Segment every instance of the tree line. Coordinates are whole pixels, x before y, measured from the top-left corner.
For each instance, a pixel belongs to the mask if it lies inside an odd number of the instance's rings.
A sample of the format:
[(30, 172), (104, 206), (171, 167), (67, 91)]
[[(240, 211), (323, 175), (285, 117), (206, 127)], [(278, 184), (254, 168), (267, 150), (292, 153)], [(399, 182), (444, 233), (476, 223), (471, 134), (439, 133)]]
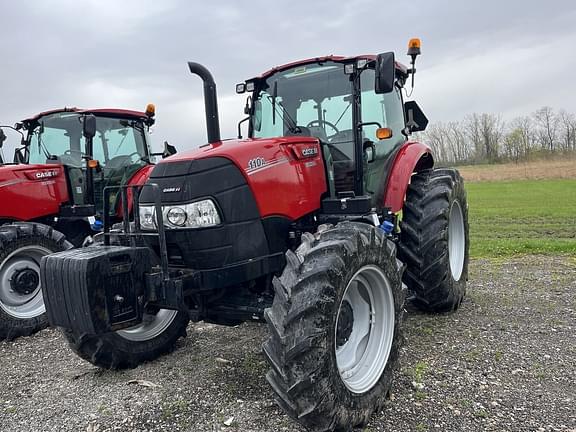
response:
[(459, 121), (433, 123), (418, 137), (425, 143), (432, 147), (435, 158), (439, 163), (461, 164), (492, 163), (511, 161), (518, 162), (564, 154), (576, 153), (576, 115), (563, 110), (556, 111), (548, 105), (530, 114), (505, 122), (500, 114), (486, 113), (474, 113)]

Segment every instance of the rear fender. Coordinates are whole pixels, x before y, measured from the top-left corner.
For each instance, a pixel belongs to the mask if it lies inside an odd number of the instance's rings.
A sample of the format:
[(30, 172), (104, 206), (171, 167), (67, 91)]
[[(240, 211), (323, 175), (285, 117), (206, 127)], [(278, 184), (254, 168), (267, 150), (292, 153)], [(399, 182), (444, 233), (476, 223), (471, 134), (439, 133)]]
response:
[(384, 196), (383, 206), (388, 208), (395, 213), (402, 210), (406, 193), (412, 174), (421, 170), (433, 167), (434, 163), (431, 150), (427, 145), (414, 141), (409, 141), (404, 144), (396, 154), (388, 179)]

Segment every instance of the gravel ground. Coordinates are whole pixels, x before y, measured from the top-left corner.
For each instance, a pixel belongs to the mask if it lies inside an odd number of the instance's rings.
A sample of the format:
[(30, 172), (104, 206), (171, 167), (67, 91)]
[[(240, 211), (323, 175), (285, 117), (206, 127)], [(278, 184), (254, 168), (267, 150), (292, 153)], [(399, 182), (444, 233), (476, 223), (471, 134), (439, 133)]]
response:
[[(410, 311), (406, 324), (406, 342), (391, 398), (382, 412), (375, 414), (366, 431), (576, 431), (576, 259), (568, 257), (525, 257), (501, 261), (477, 260), (472, 262), (468, 297), (458, 312), (450, 315), (432, 316)], [(264, 377), (267, 368), (259, 347), (266, 336), (266, 327), (249, 323), (232, 329), (199, 323), (188, 328), (188, 338), (180, 341), (175, 353), (135, 369), (121, 372), (102, 371), (79, 359), (70, 351), (58, 331), (49, 329), (29, 338), (0, 343), (0, 430), (5, 431), (256, 431), (302, 431), (274, 405)]]

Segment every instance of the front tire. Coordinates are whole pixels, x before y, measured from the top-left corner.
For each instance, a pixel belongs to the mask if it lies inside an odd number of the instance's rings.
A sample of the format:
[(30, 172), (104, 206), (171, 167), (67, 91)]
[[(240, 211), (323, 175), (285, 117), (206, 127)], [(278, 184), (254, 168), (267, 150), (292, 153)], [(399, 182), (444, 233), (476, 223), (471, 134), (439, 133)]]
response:
[(166, 353), (171, 352), (174, 348), (177, 340), (181, 337), (186, 337), (186, 330), (189, 320), (188, 316), (185, 312), (161, 309), (153, 313), (145, 314), (143, 322), (133, 327), (102, 335), (80, 334), (68, 329), (62, 329), (64, 335), (67, 339), (71, 348), (77, 355), (96, 366), (107, 369), (119, 369), (134, 368), (147, 361), (153, 360)]
[(367, 224), (345, 222), (321, 232), (316, 237), (305, 235), (303, 243), (296, 252), (287, 251), (287, 264), (281, 277), (274, 279), (275, 298), (272, 307), (266, 310), (265, 315), (271, 335), (262, 348), (272, 368), (266, 377), (276, 395), (276, 401), (288, 414), (310, 430), (317, 431), (348, 430), (353, 427), (367, 423), (372, 413), (381, 407), (391, 387), (393, 372), (398, 363), (405, 292), (401, 281), (403, 265), (396, 258), (396, 246), (384, 237), (382, 231)]
[(402, 217), (399, 250), (399, 257), (407, 266), (403, 280), (414, 295), (413, 303), (419, 308), (428, 312), (449, 312), (457, 309), (465, 296), (468, 273), (469, 247), (468, 208), (463, 179), (456, 169), (433, 169), (414, 174), (408, 189)]
[(11, 340), (20, 336), (28, 336), (48, 326), (40, 280), (40, 261), (43, 256), (73, 248), (72, 244), (68, 242), (63, 234), (49, 226), (37, 223), (27, 222), (18, 222), (0, 226), (0, 340)]

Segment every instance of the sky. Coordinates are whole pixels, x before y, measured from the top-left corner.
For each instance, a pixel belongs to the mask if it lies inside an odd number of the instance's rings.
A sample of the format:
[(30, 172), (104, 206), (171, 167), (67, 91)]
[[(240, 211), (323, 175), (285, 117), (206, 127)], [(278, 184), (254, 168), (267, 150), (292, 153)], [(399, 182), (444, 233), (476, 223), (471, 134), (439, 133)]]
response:
[[(477, 1), (415, 0), (407, 2), (364, 0), (218, 1), (148, 0), (0, 0), (0, 124), (10, 124), (41, 111), (68, 106), (87, 108), (110, 107), (143, 110), (149, 101), (156, 105), (157, 121), (151, 137), (157, 150), (166, 139), (181, 150), (205, 144), (206, 138), (201, 80), (187, 70), (186, 61), (199, 61), (213, 72), (218, 88), (222, 138), (233, 138), (236, 134), (237, 122), (242, 118), (245, 95), (235, 95), (234, 85), (277, 65), (300, 59), (325, 55), (352, 55), (395, 51), (397, 60), (408, 64), (406, 53), (408, 39), (418, 36), (422, 41), (422, 55), (418, 58), (415, 90), (411, 98), (417, 101), (432, 122), (458, 120), (473, 112), (501, 113), (506, 121), (545, 106), (576, 112), (576, 25), (576, 2), (570, 0), (524, 1), (489, 0)], [(11, 144), (17, 141), (15, 133), (7, 132)], [(3, 153), (11, 154), (8, 144)]]

